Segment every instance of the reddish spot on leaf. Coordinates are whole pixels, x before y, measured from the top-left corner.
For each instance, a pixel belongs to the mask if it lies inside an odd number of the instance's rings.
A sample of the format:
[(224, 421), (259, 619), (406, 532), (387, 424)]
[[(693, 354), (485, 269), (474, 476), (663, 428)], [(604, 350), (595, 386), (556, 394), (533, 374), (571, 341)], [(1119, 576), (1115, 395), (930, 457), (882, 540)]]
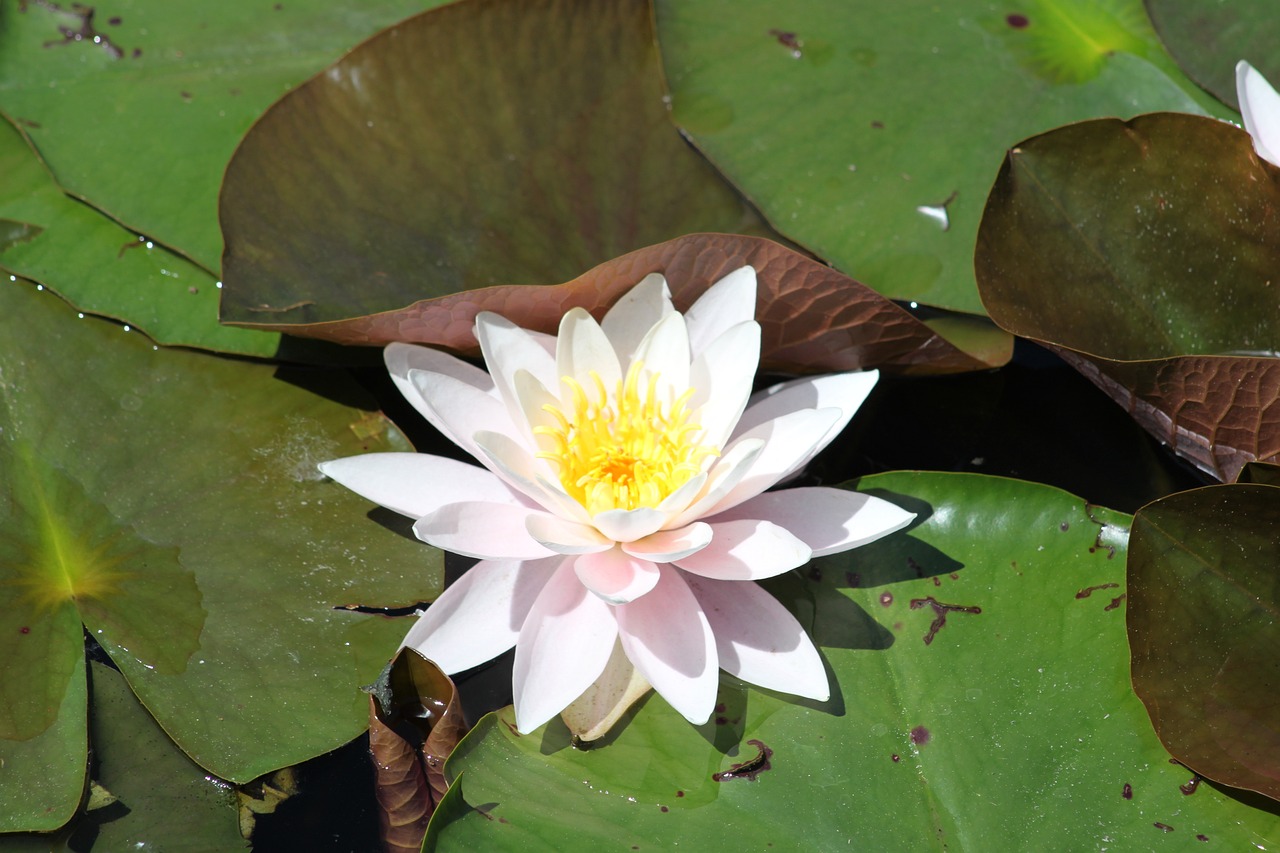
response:
[(1132, 800), (1133, 796), (1133, 791), (1130, 783), (1124, 783), (1122, 790), (1122, 798), (1126, 800)]
[(892, 754), (891, 756), (891, 760), (895, 763), (901, 762), (900, 761), (900, 756), (897, 754)]
[(23, 626), (19, 628), (19, 633), (25, 635), (30, 633), (30, 626)]
[(909, 607), (913, 610), (929, 605), (934, 611), (935, 617), (930, 626), (929, 630), (923, 639), (926, 645), (930, 645), (941, 628), (945, 626), (948, 612), (956, 612), (978, 614), (982, 612), (981, 607), (950, 604), (939, 602), (931, 596), (921, 599), (912, 599)]
[(1174, 831), (1174, 827), (1160, 822), (1154, 822), (1153, 826), (1163, 832), (1170, 832)]
[(1118, 588), (1120, 584), (1112, 582), (1087, 587), (1079, 591), (1075, 595), (1075, 599), (1084, 599), (1090, 597), (1093, 592), (1101, 589)]
[(879, 595), (879, 601), (881, 605), (887, 607), (891, 605), (894, 599), (892, 593), (886, 592)]
[(1122, 594), (1113, 599), (1104, 609), (1104, 611), (1110, 611), (1118, 608), (1126, 597), (1126, 594)]
[(1024, 29), (1029, 26), (1030, 22), (1025, 15), (1014, 13), (1006, 16), (1006, 22), (1009, 27), (1016, 29)]
[(1193, 776), (1188, 782), (1179, 786), (1179, 789), (1183, 795), (1191, 795), (1195, 793), (1201, 781), (1201, 777), (1197, 776)]
[(920, 746), (924, 745), (930, 742), (931, 738), (931, 734), (927, 728), (921, 725), (916, 727), (911, 730), (910, 735), (911, 740), (915, 745)]
[(712, 774), (712, 780), (719, 782), (740, 779), (755, 781), (760, 773), (772, 769), (770, 760), (774, 751), (758, 739), (752, 739), (746, 742), (760, 750), (755, 757), (745, 762), (734, 764), (729, 770)]

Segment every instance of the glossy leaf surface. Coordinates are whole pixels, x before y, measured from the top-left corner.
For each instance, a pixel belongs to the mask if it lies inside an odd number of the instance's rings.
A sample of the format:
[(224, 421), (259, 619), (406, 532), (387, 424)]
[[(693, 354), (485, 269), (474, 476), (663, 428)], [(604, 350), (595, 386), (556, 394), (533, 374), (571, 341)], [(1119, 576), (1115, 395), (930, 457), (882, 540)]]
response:
[(659, 848), (674, 838), (702, 850), (739, 850), (745, 838), (757, 849), (808, 850), (815, 845), (877, 850), (950, 849), (1158, 849), (1163, 843), (1193, 844), (1200, 834), (1227, 848), (1280, 836), (1280, 820), (1203, 786), (1191, 797), (1179, 791), (1189, 772), (1170, 764), (1129, 684), (1123, 590), (1127, 516), (1096, 507), (1058, 490), (1030, 483), (971, 475), (897, 473), (865, 478), (859, 486), (921, 514), (921, 524), (877, 543), (822, 560), (768, 585), (810, 631), (829, 664), (835, 696), (827, 703), (800, 702), (744, 687), (724, 676), (716, 716), (705, 727), (690, 727), (660, 699), (652, 696), (612, 739), (589, 751), (573, 750), (558, 723), (519, 738), (509, 709), (483, 719), (459, 747), (447, 770), (463, 776), (463, 793), (473, 812), (432, 830), (438, 850), (517, 850), (556, 845), (566, 838), (603, 848)]
[(362, 316), (478, 287), (563, 281), (622, 253), (691, 231), (760, 229), (756, 217), (703, 159), (688, 148), (668, 120), (648, 4), (642, 0), (532, 0), (470, 0), (420, 15), (382, 33), (278, 103), (247, 135), (228, 170), (220, 211), (228, 247), (224, 262), (223, 318), (236, 323), (315, 323)]
[(1280, 690), (1280, 488), (1268, 485), (1221, 485), (1177, 494), (1149, 504), (1135, 516), (1129, 563), (1129, 631), (1135, 688), (1145, 703), (1159, 736), (1173, 755), (1197, 772), (1220, 783), (1254, 790), (1280, 800), (1280, 711), (1274, 699)]
[(677, 307), (684, 310), (715, 281), (745, 264), (756, 269), (759, 285), (756, 315), (763, 327), (762, 362), (768, 367), (789, 371), (842, 370), (880, 367), (905, 373), (948, 373), (997, 366), (1009, 360), (1013, 340), (1000, 330), (977, 321), (962, 330), (944, 326), (943, 333), (957, 337), (967, 349), (963, 351), (906, 310), (850, 278), (768, 239), (738, 235), (692, 234), (633, 252), (603, 263), (566, 284), (539, 287), (521, 286), (492, 287), (417, 302), (405, 308), (348, 320), (300, 325), (267, 324), (263, 327), (349, 344), (383, 345), (395, 341), (438, 344), (471, 354), (479, 353), (473, 331), (475, 315), (482, 311), (494, 311), (524, 327), (554, 334), (563, 313), (575, 306), (600, 314), (650, 272), (662, 272), (667, 279)]
[(1247, 461), (1273, 459), (1280, 451), (1280, 301), (1274, 297), (1280, 260), (1280, 171), (1256, 158), (1247, 133), (1219, 121), (1181, 114), (1155, 114), (1128, 121), (1102, 120), (1066, 127), (1021, 143), (1010, 153), (992, 191), (979, 235), (976, 266), (984, 300), (993, 319), (1011, 333), (1052, 344), (1152, 432), (1206, 472), (1230, 481)]
[(1155, 39), (1138, 0), (1025, 0), (997, 5), (980, 0), (957, 2), (834, 3), (812, 0), (779, 5), (767, 0), (661, 0), (657, 4), (659, 39), (673, 98), (673, 116), (695, 143), (760, 209), (775, 229), (888, 297), (981, 314), (972, 271), (972, 254), (982, 206), (1002, 152), (1020, 139), (1072, 121), (1162, 109), (1198, 112), (1209, 101), (1179, 72)]
[[(362, 731), (368, 711), (358, 686), (372, 681), (405, 630), (395, 621), (334, 608), (346, 605), (404, 606), (432, 598), (439, 589), (439, 553), (370, 522), (368, 504), (319, 476), (316, 462), (366, 451), (407, 448), (403, 437), (380, 416), (303, 391), (309, 375), (156, 348), (141, 336), (92, 318), (80, 320), (55, 295), (5, 281), (0, 288), (0, 470), (0, 597), (0, 736), (19, 743), (55, 726), (69, 742), (85, 738), (84, 726), (60, 728), (61, 706), (83, 652), (82, 623), (115, 661), (149, 710), (193, 760), (222, 777), (241, 782), (334, 748)], [(327, 393), (345, 398), (353, 391), (332, 378)]]
[(1198, 0), (1144, 0), (1147, 11), (1164, 44), (1184, 71), (1223, 102), (1237, 109), (1235, 66), (1239, 60), (1247, 60), (1272, 80), (1280, 79), (1280, 19), (1273, 4), (1267, 0), (1218, 0), (1210, 4)]

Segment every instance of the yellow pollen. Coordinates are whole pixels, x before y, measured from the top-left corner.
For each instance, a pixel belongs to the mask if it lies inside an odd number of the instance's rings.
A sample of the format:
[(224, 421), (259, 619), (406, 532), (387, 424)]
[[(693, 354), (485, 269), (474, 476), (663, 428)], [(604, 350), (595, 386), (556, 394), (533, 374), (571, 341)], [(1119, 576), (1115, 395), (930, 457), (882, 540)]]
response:
[(589, 374), (592, 381), (591, 395), (574, 377), (561, 377), (572, 397), (571, 410), (567, 413), (551, 403), (542, 407), (556, 422), (554, 426), (537, 426), (534, 432), (545, 439), (540, 457), (555, 462), (563, 488), (593, 515), (608, 510), (654, 507), (700, 471), (708, 458), (720, 455), (717, 448), (700, 444), (701, 426), (691, 422), (687, 405), (695, 389), (686, 390), (665, 409), (657, 398), (658, 374), (650, 374), (642, 385), (642, 363), (633, 363), (611, 399), (600, 376), (593, 371)]

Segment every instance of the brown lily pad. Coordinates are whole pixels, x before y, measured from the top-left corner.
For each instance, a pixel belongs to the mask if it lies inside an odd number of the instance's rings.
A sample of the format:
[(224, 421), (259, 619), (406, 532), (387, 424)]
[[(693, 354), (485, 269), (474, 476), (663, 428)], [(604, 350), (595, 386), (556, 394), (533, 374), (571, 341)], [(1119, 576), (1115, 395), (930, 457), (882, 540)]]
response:
[(1228, 124), (1196, 116), (1160, 112), (1126, 122), (1110, 119), (1078, 123), (1025, 141), (1010, 152), (989, 197), (980, 230), (975, 264), (983, 300), (993, 320), (1006, 330), (1050, 345), (1131, 413), (1149, 431), (1202, 470), (1222, 480), (1232, 480), (1248, 461), (1277, 459), (1280, 444), (1280, 170), (1256, 157), (1248, 134)]

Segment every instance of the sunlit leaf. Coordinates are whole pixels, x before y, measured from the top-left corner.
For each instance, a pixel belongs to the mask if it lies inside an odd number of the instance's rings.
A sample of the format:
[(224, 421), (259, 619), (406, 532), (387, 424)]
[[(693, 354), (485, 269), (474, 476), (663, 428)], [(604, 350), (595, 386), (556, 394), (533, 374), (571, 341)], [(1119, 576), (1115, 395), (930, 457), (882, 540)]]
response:
[(1080, 123), (1023, 142), (1011, 151), (993, 187), (982, 224), (975, 263), (983, 297), (992, 318), (1009, 332), (1052, 344), (1074, 365), (1133, 414), (1144, 427), (1204, 471), (1230, 481), (1247, 461), (1273, 459), (1280, 453), (1280, 301), (1276, 297), (1280, 264), (1280, 171), (1256, 158), (1248, 134), (1226, 123), (1189, 115), (1155, 114), (1125, 122), (1106, 120)]
[(1149, 504), (1135, 516), (1129, 561), (1129, 635), (1133, 658), (1133, 681), (1164, 744), (1176, 758), (1201, 775), (1227, 785), (1251, 789), (1280, 800), (1280, 708), (1274, 699), (1280, 691), (1280, 488), (1267, 485), (1224, 485), (1180, 493)]
[(517, 736), (509, 709), (482, 719), (449, 761), (449, 774), (464, 773), (464, 796), (473, 809), (431, 830), (438, 850), (527, 850), (577, 845), (602, 849), (665, 849), (673, 839), (698, 850), (772, 849), (1142, 850), (1194, 845), (1200, 835), (1227, 850), (1280, 836), (1280, 820), (1204, 785), (1190, 797), (1179, 790), (1191, 773), (1170, 763), (1130, 685), (1125, 620), (1124, 560), (1128, 518), (1042, 485), (973, 475), (896, 473), (864, 478), (859, 486), (922, 514), (918, 526), (861, 549), (822, 559), (768, 586), (807, 626), (830, 666), (835, 696), (823, 704), (753, 690), (722, 676), (720, 704), (708, 725), (694, 728), (654, 695), (612, 737), (589, 751), (574, 750), (558, 722), (525, 737)]
[(497, 312), (525, 327), (554, 334), (561, 315), (574, 306), (601, 313), (651, 271), (665, 273), (678, 308), (685, 309), (718, 279), (744, 264), (756, 268), (759, 285), (756, 315), (763, 327), (762, 360), (767, 367), (797, 371), (836, 370), (881, 367), (905, 373), (948, 373), (997, 366), (1009, 361), (1013, 339), (983, 320), (961, 329), (946, 325), (942, 333), (957, 336), (971, 349), (967, 354), (895, 303), (844, 275), (768, 239), (737, 235), (695, 234), (639, 250), (604, 263), (565, 284), (540, 287), (520, 286), (494, 287), (426, 300), (401, 309), (348, 320), (301, 325), (272, 324), (264, 327), (349, 344), (385, 344), (397, 340), (441, 345), (473, 354), (479, 351), (473, 332), (475, 314), (485, 310)]
[(466, 0), (425, 13), (386, 30), (278, 102), (248, 133), (228, 169), (220, 203), (226, 244), (222, 318), (242, 324), (306, 324), (332, 321), (403, 308), (419, 300), (495, 285), (561, 282), (617, 255), (691, 231), (764, 231), (753, 212), (697, 153), (690, 150), (669, 121), (647, 0)]
[(1238, 109), (1234, 68), (1239, 60), (1247, 60), (1272, 80), (1280, 79), (1280, 19), (1272, 0), (1218, 0), (1208, 3), (1197, 0), (1145, 0), (1145, 5), (1155, 27), (1168, 50), (1187, 74), (1225, 103)]
[(810, 0), (780, 4), (766, 0), (658, 0), (658, 36), (673, 97), (673, 117), (705, 154), (753, 201), (776, 229), (856, 279), (889, 296), (972, 313), (982, 312), (972, 273), (972, 254), (983, 203), (1003, 151), (1020, 139), (1080, 119), (1161, 109), (1197, 111), (1214, 103), (1180, 74), (1155, 37), (1137, 0), (1020, 0), (999, 4), (976, 0), (845, 3)]

